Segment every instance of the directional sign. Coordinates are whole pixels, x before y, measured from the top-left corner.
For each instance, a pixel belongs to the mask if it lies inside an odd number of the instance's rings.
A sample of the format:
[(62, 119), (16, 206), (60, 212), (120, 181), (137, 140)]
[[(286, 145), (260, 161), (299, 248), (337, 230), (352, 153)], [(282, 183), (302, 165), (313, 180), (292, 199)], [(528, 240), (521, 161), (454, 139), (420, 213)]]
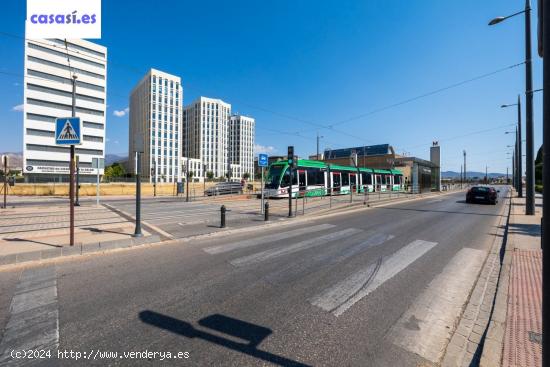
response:
[(268, 165), (268, 155), (266, 154), (259, 154), (258, 161), (258, 166), (263, 167), (267, 167)]
[(67, 117), (65, 118), (57, 118), (56, 122), (55, 141), (57, 145), (78, 145), (82, 144), (82, 123), (79, 117)]

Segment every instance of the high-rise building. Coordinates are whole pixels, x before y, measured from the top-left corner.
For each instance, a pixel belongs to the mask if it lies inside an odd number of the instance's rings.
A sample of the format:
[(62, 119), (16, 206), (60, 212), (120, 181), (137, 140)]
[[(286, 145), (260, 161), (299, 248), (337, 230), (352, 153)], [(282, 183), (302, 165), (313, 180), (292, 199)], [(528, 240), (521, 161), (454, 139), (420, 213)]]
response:
[(25, 40), (24, 81), (24, 125), (23, 169), (27, 182), (44, 181), (68, 181), (70, 153), (70, 148), (66, 146), (56, 146), (55, 141), (55, 118), (72, 116), (72, 76), (76, 74), (76, 114), (83, 122), (83, 145), (77, 145), (75, 151), (79, 159), (80, 181), (95, 181), (96, 170), (91, 168), (93, 157), (105, 158), (107, 63), (107, 48), (88, 41), (77, 39), (66, 40), (57, 39)]
[(229, 132), (229, 157), (231, 165), (239, 165), (234, 167), (238, 172), (232, 172), (232, 178), (242, 178), (246, 172), (252, 180), (254, 176), (254, 150), (255, 128), (255, 121), (253, 118), (241, 115), (234, 115), (230, 117)]
[(201, 180), (207, 177), (208, 172), (212, 172), (215, 177), (225, 177), (229, 169), (229, 123), (231, 112), (231, 105), (219, 99), (214, 99), (205, 97), (201, 97), (185, 108), (183, 114), (183, 133), (185, 134), (183, 148), (181, 155), (187, 158), (200, 159), (205, 168), (202, 171), (203, 176)]
[(183, 90), (180, 77), (175, 76), (152, 68), (141, 80), (131, 92), (129, 118), (130, 123), (129, 130), (129, 166), (134, 167), (135, 152), (142, 150), (141, 169), (140, 173), (146, 180), (160, 182), (181, 182), (181, 176), (182, 117), (183, 95)]

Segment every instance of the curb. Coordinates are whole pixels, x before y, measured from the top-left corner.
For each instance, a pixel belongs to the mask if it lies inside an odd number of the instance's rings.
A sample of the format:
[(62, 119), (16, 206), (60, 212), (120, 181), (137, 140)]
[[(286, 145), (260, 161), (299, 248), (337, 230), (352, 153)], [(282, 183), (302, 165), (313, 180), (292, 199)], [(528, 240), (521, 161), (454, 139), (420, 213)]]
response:
[(72, 247), (60, 247), (44, 250), (34, 251), (8, 255), (0, 256), (0, 267), (11, 265), (17, 265), (33, 261), (49, 260), (51, 259), (72, 256), (76, 256), (99, 252), (103, 252), (114, 249), (134, 247), (152, 243), (160, 242), (161, 238), (157, 235), (153, 235), (142, 237), (135, 237), (124, 239), (90, 243), (84, 244), (80, 243)]
[(504, 250), (504, 254), (502, 261), (501, 268), (497, 285), (497, 292), (495, 297), (490, 320), (487, 329), (485, 339), (483, 342), (483, 347), (479, 366), (483, 367), (502, 366), (502, 361), (503, 347), (508, 306), (508, 291), (512, 261), (513, 247), (508, 247), (508, 232), (512, 203), (511, 197), (508, 219), (506, 224), (503, 245), (500, 251)]

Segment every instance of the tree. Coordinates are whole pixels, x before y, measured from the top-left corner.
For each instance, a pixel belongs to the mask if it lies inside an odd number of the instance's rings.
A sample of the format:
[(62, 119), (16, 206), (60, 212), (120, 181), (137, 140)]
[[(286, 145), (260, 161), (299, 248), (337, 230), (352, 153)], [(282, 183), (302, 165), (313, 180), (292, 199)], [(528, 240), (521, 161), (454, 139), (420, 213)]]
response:
[(126, 173), (124, 168), (120, 163), (116, 162), (106, 168), (104, 172), (104, 177), (109, 178), (123, 177)]
[(247, 172), (245, 172), (242, 177), (244, 180), (248, 180), (250, 178), (250, 174)]
[(212, 180), (214, 177), (214, 173), (212, 171), (208, 171), (206, 174), (206, 175), (208, 179), (208, 180)]
[(192, 181), (193, 176), (194, 178), (195, 173), (194, 171), (190, 171), (188, 175), (189, 175), (189, 181)]

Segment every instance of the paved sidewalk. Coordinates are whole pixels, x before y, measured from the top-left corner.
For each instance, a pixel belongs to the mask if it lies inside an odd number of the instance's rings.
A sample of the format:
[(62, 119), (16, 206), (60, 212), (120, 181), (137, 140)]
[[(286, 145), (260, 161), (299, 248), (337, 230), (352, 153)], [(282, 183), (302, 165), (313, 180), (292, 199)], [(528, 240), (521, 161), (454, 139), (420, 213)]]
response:
[[(32, 260), (36, 260), (84, 252), (95, 247), (124, 243), (131, 241), (134, 230), (134, 223), (125, 219), (107, 208), (84, 203), (79, 207), (75, 207), (75, 247), (69, 247), (70, 219), (68, 206), (57, 205), (7, 208), (0, 211), (0, 265), (17, 263)], [(148, 239), (152, 236), (150, 232), (143, 230), (144, 238)]]
[(480, 365), (485, 366), (503, 366), (507, 367), (526, 366), (542, 366), (541, 358), (542, 348), (541, 343), (542, 321), (542, 258), (540, 228), (542, 209), (542, 197), (536, 196), (536, 213), (533, 217), (525, 215), (525, 198), (514, 198), (512, 202), (506, 249), (493, 314), (487, 334)]

